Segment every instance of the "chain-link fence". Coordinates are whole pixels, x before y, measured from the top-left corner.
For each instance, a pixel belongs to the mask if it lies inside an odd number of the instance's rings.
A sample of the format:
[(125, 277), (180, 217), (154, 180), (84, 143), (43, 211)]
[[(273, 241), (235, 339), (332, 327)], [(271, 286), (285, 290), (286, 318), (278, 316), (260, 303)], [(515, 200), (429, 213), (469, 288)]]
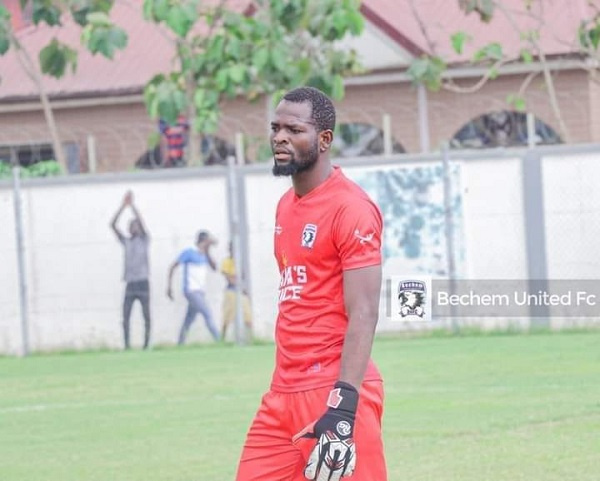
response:
[[(595, 143), (600, 141), (600, 117), (596, 99), (599, 88), (583, 70), (559, 70), (554, 73), (554, 93), (551, 99), (540, 74), (532, 76), (525, 74), (503, 75), (467, 95), (448, 91), (430, 92), (421, 87), (414, 87), (405, 79), (371, 77), (349, 79), (345, 99), (337, 104), (338, 127), (333, 152), (338, 157), (372, 156), (395, 153), (425, 153), (441, 150), (445, 144), (452, 149), (478, 149), (524, 147), (533, 142), (538, 145)], [(182, 156), (173, 160), (169, 155), (169, 139), (179, 142), (177, 135), (160, 130), (160, 122), (149, 120), (141, 96), (127, 100), (103, 99), (57, 104), (55, 110), (56, 130), (66, 158), (65, 169), (72, 173), (93, 173), (118, 172), (178, 166), (225, 165), (227, 156), (235, 154), (244, 157), (244, 163), (261, 163), (269, 159), (268, 122), (273, 107), (265, 97), (252, 104), (239, 99), (224, 104), (217, 133), (203, 135), (191, 134), (191, 128), (182, 133)], [(10, 162), (10, 150), (16, 151), (16, 159), (24, 168), (39, 161), (54, 159), (52, 138), (41, 109), (16, 105), (0, 106), (0, 170)], [(526, 111), (519, 111), (506, 100), (520, 91), (526, 79), (532, 79), (522, 94)], [(456, 80), (455, 84), (465, 88), (477, 81), (476, 77)]]

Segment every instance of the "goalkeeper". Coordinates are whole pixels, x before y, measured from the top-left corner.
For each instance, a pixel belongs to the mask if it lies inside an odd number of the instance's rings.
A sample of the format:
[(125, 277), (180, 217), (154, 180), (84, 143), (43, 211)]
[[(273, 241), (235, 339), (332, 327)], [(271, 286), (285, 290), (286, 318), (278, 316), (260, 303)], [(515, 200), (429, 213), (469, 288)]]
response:
[(280, 273), (279, 296), (279, 312), (276, 323), (276, 364), (269, 392), (265, 394), (249, 430), (238, 467), (237, 481), (336, 481), (352, 475), (351, 481), (385, 481), (387, 477), (381, 431), (383, 407), (383, 382), (370, 356), (378, 316), (381, 282), (381, 245), (382, 219), (378, 208), (361, 188), (346, 177), (339, 168), (331, 164), (329, 157), (335, 126), (335, 110), (330, 99), (317, 89), (302, 87), (288, 92), (277, 106), (271, 124), (271, 145), (274, 156), (273, 174), (277, 176), (291, 176), (292, 186), (281, 198), (277, 207), (274, 240), (275, 254)]

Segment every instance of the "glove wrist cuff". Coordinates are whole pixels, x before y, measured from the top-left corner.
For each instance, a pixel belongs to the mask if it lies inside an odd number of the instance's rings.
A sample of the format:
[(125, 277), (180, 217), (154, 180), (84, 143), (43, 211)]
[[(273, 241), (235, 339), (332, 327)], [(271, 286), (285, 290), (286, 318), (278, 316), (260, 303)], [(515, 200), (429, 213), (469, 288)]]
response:
[(342, 381), (335, 382), (334, 388), (330, 392), (327, 402), (328, 409), (337, 409), (355, 413), (357, 409), (359, 394), (357, 390), (351, 385)]

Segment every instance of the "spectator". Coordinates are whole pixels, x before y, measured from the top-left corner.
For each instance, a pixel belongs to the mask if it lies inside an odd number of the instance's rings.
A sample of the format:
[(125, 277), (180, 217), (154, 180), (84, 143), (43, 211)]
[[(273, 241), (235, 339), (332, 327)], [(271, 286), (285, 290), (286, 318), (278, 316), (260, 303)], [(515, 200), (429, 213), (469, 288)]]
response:
[[(238, 278), (236, 272), (235, 260), (233, 254), (232, 244), (230, 241), (229, 248), (229, 256), (222, 261), (221, 266), (221, 272), (224, 276), (227, 282), (223, 300), (222, 309), (223, 322), (222, 327), (222, 340), (225, 340), (227, 328), (232, 321), (235, 321), (237, 312), (237, 289), (236, 289)], [(246, 291), (241, 292), (242, 312), (244, 323), (246, 327), (246, 339), (250, 339), (251, 335), (252, 321), (252, 317), (250, 301)], [(240, 276), (240, 280), (243, 284), (243, 276)]]
[(166, 149), (166, 155), (163, 155), (164, 161), (163, 167), (175, 167), (185, 165), (184, 152), (188, 141), (189, 125), (184, 115), (179, 115), (175, 125), (171, 125), (163, 119), (159, 119), (159, 130), (164, 139), (161, 141), (163, 154)]
[(203, 315), (206, 325), (215, 341), (219, 339), (219, 334), (214, 322), (212, 312), (206, 298), (206, 287), (208, 268), (216, 271), (216, 265), (210, 253), (210, 247), (217, 242), (208, 232), (203, 230), (198, 233), (196, 247), (183, 250), (169, 269), (167, 295), (172, 301), (174, 298), (172, 292), (172, 280), (173, 274), (178, 265), (183, 265), (183, 291), (188, 303), (187, 311), (178, 338), (178, 345), (184, 344), (188, 332), (198, 313)]
[[(130, 349), (130, 317), (134, 301), (138, 300), (141, 306), (145, 325), (144, 349), (149, 348), (151, 325), (149, 298), (149, 263), (148, 258), (149, 236), (140, 214), (133, 201), (133, 193), (129, 190), (125, 195), (121, 205), (111, 223), (111, 227), (124, 249), (124, 271), (123, 278), (126, 283), (122, 312), (123, 320), (124, 345), (125, 349)], [(134, 217), (129, 224), (129, 237), (125, 236), (119, 229), (117, 225), (121, 215), (127, 207), (131, 207)]]

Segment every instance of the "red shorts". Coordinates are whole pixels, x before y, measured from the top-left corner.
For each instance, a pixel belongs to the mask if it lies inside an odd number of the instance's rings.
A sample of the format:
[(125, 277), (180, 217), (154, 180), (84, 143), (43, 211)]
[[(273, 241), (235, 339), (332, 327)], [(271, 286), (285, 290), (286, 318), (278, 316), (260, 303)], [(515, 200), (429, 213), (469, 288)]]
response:
[[(306, 481), (303, 472), (310, 453), (315, 445), (317, 440), (301, 438), (294, 444), (291, 438), (310, 423), (315, 421), (324, 413), (327, 400), (331, 387), (293, 393), (284, 393), (269, 391), (264, 395), (258, 411), (249, 430), (240, 460), (236, 481)], [(365, 381), (361, 386), (355, 426), (356, 468), (349, 481), (386, 481), (387, 477), (382, 438), (381, 425), (383, 410), (383, 383), (379, 381)]]

